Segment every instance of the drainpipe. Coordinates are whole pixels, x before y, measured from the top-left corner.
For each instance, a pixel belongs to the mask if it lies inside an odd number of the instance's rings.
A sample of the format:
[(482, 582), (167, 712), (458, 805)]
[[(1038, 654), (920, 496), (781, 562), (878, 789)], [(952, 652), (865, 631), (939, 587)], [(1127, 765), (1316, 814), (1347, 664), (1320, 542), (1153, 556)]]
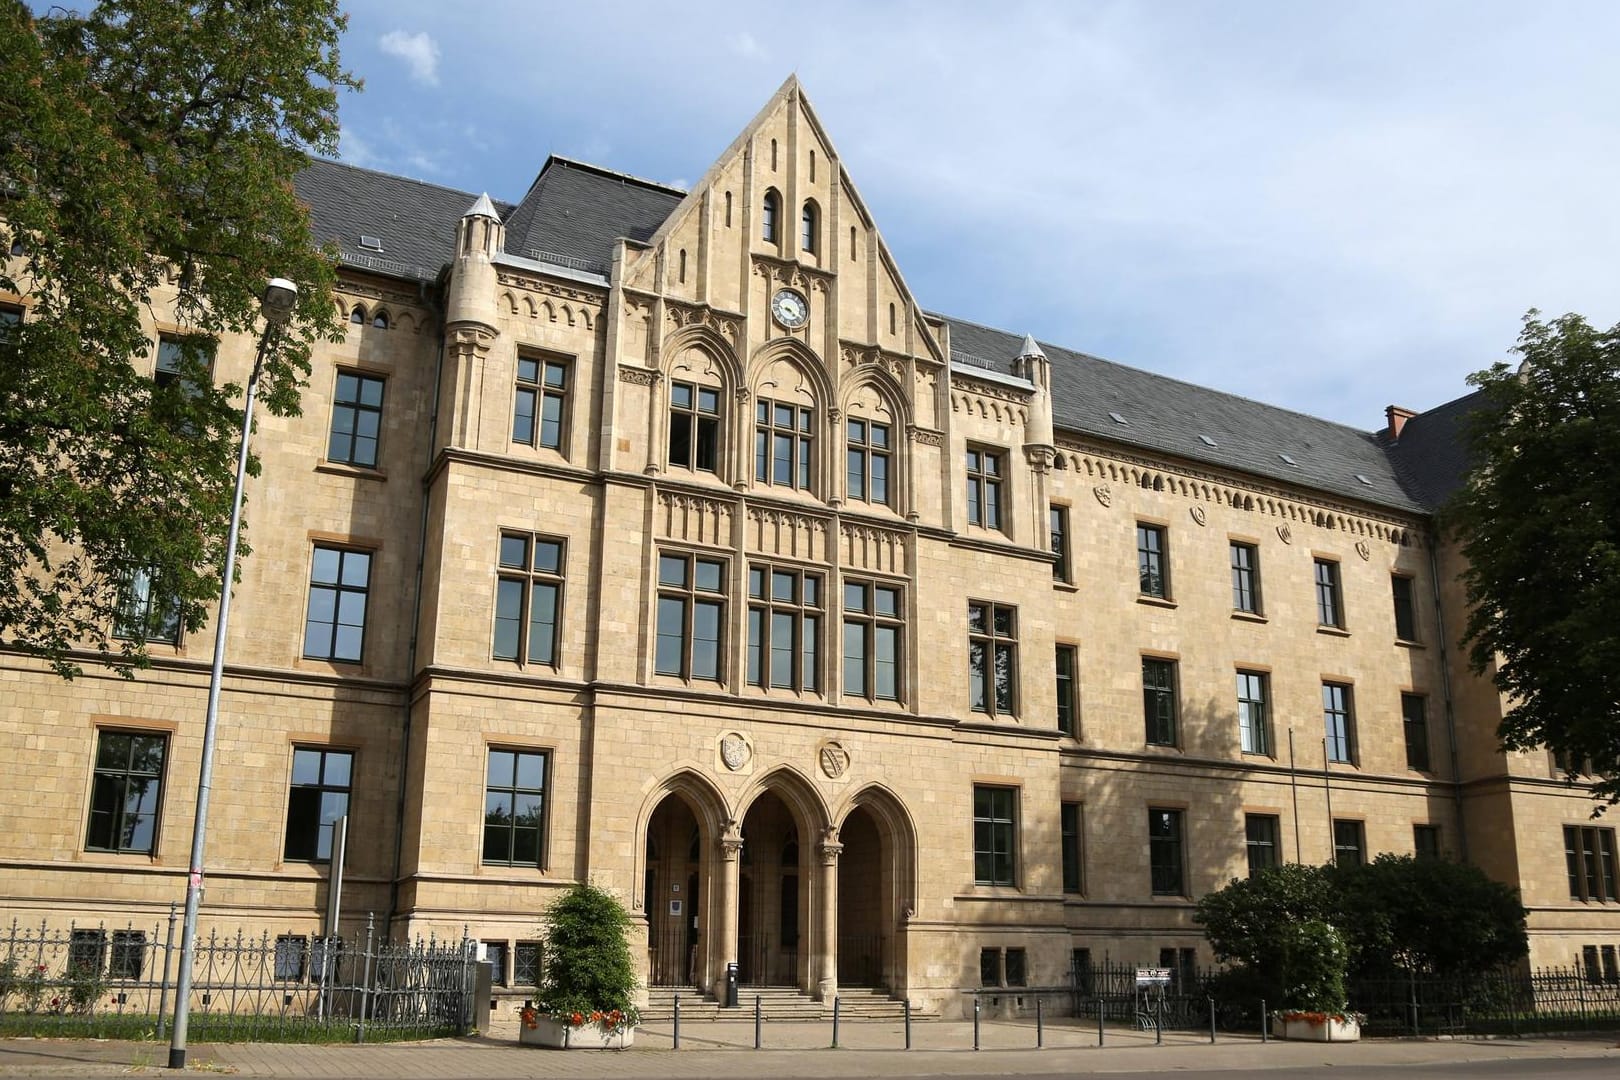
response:
[(1441, 601), (1438, 551), (1440, 540), (1438, 533), (1431, 531), (1428, 537), (1432, 596), (1436, 622), (1436, 635), (1440, 656), (1443, 702), (1448, 740), (1449, 757), (1452, 776), (1452, 789), (1457, 827), (1458, 861), (1468, 862), (1467, 832), (1464, 823), (1464, 806), (1459, 760), (1455, 712), (1449, 666), (1449, 644)]
[[(384, 940), (392, 940), (392, 926), (398, 906), (403, 847), (404, 817), (408, 788), (408, 772), (412, 727), (412, 717), (422, 600), (422, 586), (425, 569), (425, 554), (430, 510), (428, 493), (424, 485), (419, 524), (417, 561), (414, 574), (412, 615), (407, 657), (406, 698), (403, 707), (399, 761), (399, 780), (396, 801), (393, 865), (390, 880), (388, 904), (384, 920)], [(442, 291), (435, 289), (432, 298), (434, 310), (440, 321), (428, 435), (427, 473), (431, 471), (435, 448), (444, 355), (444, 333), (445, 313)]]

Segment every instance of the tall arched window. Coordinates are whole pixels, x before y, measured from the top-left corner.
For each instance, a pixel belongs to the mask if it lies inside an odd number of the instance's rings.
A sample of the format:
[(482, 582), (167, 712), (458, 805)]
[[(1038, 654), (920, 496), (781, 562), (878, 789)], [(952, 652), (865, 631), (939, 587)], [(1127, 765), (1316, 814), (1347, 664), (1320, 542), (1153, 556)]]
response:
[(762, 211), (761, 227), (762, 239), (768, 243), (778, 243), (778, 221), (780, 206), (780, 198), (774, 190), (768, 190), (765, 195)]
[(801, 249), (806, 253), (815, 253), (817, 249), (817, 215), (815, 203), (807, 200), (803, 207), (801, 218)]

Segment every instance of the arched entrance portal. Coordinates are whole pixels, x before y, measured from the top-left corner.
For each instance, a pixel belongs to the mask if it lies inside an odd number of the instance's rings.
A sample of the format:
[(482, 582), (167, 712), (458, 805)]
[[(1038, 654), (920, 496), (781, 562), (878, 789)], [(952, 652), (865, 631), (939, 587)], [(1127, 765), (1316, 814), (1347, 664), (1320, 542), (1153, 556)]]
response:
[(706, 920), (704, 899), (707, 873), (705, 853), (708, 849), (698, 817), (682, 795), (673, 792), (662, 799), (652, 815), (647, 831), (644, 883), (644, 908), (648, 918), (648, 981), (651, 986), (695, 987), (706, 982), (702, 959), (702, 935)]
[(805, 935), (806, 891), (810, 883), (801, 868), (799, 829), (793, 815), (778, 795), (768, 791), (753, 802), (743, 821), (738, 889), (737, 950), (740, 983), (755, 986), (799, 986), (802, 976), (800, 945)]
[(910, 821), (898, 801), (886, 790), (873, 787), (861, 793), (839, 827), (837, 938), (837, 983), (842, 986), (882, 988), (892, 993), (903, 992), (906, 988), (906, 922), (915, 897), (914, 836)]

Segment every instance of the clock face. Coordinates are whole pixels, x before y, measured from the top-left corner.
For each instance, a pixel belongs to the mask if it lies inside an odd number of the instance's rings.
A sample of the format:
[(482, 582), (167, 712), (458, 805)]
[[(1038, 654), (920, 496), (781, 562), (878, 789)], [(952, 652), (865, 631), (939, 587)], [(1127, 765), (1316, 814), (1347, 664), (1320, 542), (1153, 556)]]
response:
[(791, 289), (780, 289), (774, 296), (771, 303), (771, 311), (773, 316), (782, 326), (791, 330), (804, 326), (808, 319), (808, 303), (800, 293)]

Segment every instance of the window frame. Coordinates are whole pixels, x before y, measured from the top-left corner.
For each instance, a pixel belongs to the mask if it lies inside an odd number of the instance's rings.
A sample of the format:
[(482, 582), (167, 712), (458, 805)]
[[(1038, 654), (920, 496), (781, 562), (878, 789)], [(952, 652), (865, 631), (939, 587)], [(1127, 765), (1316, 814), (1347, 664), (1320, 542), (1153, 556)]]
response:
[(1171, 597), (1170, 561), (1168, 551), (1168, 527), (1152, 522), (1138, 521), (1136, 525), (1138, 564), (1138, 576), (1139, 596), (1151, 599), (1170, 601)]
[[(99, 853), (156, 856), (162, 826), (163, 791), (170, 750), (168, 732), (116, 727), (98, 727), (92, 761), (92, 782), (85, 827), (84, 851)], [(135, 818), (147, 818), (148, 842), (144, 845), (123, 842), (129, 815), (129, 785), (133, 777), (151, 782), (151, 810), (136, 810)], [(138, 748), (136, 740), (151, 740), (159, 745), (159, 753), (155, 769), (136, 771)], [(129, 740), (123, 763), (104, 762), (109, 738)], [(105, 793), (118, 799), (103, 810), (97, 808)], [(103, 836), (98, 836), (98, 818), (107, 822), (102, 828)], [(143, 803), (149, 791), (143, 791), (138, 794)], [(108, 843), (93, 843), (98, 839), (106, 839)]]
[[(521, 668), (533, 663), (559, 670), (561, 649), (568, 545), (566, 537), (502, 528), (498, 539), (491, 651), (491, 659), (516, 663)], [(547, 589), (551, 596), (549, 656), (534, 654), (536, 614), (540, 598)], [(498, 647), (501, 640), (502, 623), (515, 623), (512, 654), (504, 654)], [(515, 619), (501, 614), (512, 585), (516, 588), (518, 614)], [(508, 562), (508, 540), (523, 543), (523, 565)], [(541, 566), (542, 547), (555, 549), (554, 569)]]
[(801, 212), (801, 222), (800, 249), (804, 254), (817, 255), (819, 248), (819, 224), (820, 218), (819, 209), (813, 199), (808, 199), (804, 202)]
[(1620, 900), (1620, 880), (1620, 862), (1616, 848), (1616, 830), (1612, 827), (1584, 825), (1564, 825), (1564, 832), (1567, 876), (1571, 899), (1582, 902), (1612, 903)]
[[(568, 444), (572, 365), (570, 358), (543, 353), (519, 351), (514, 367), (514, 390), (511, 441), (515, 444), (566, 454)], [(526, 374), (525, 365), (533, 365), (533, 375)], [(554, 429), (554, 437), (547, 437), (548, 424)], [(520, 430), (520, 424), (527, 423), (527, 433)], [(556, 381), (551, 378), (555, 371)]]
[(1333, 863), (1335, 867), (1345, 865), (1341, 860), (1341, 853), (1351, 852), (1355, 861), (1349, 865), (1362, 866), (1368, 863), (1365, 828), (1365, 822), (1360, 819), (1333, 819), (1332, 823), (1334, 852)]
[(1444, 853), (1442, 831), (1439, 825), (1431, 823), (1413, 823), (1413, 837), (1414, 859), (1443, 859)]
[[(1245, 813), (1245, 850), (1249, 879), (1255, 878), (1262, 870), (1282, 865), (1280, 815), (1260, 813)], [(1257, 837), (1257, 831), (1265, 834)]]
[[(552, 771), (552, 753), (549, 749), (491, 744), (485, 748), (484, 810), (478, 865), (511, 868), (531, 868), (544, 871), (548, 866), (548, 828)], [(508, 823), (490, 822), (491, 800), (494, 795), (510, 796)], [(518, 858), (519, 832), (533, 833), (533, 861)], [(539, 784), (535, 785), (522, 783), (524, 758), (538, 760)], [(510, 783), (499, 784), (495, 774), (497, 755), (510, 756)], [(531, 797), (537, 805), (527, 817), (528, 824), (520, 826), (517, 809), (519, 796)], [(505, 858), (491, 858), (491, 837), (505, 835)]]
[[(881, 579), (845, 577), (840, 586), (840, 688), (842, 696), (861, 698), (871, 703), (904, 701), (906, 696), (905, 661), (906, 633), (904, 588), (900, 583)], [(894, 658), (887, 665), (880, 665), (879, 652), (884, 630), (892, 632)], [(893, 696), (880, 692), (882, 667), (893, 668)], [(849, 666), (853, 660), (861, 665), (861, 685), (853, 690)], [(883, 611), (879, 593), (893, 593), (893, 614)], [(851, 589), (862, 589), (861, 609), (850, 606)], [(858, 634), (859, 655), (851, 654), (852, 631)]]
[[(1150, 746), (1179, 747), (1179, 663), (1174, 659), (1144, 654), (1141, 658), (1145, 732), (1145, 743)], [(1149, 683), (1149, 665), (1156, 665), (1165, 677), (1162, 683)], [(1156, 738), (1164, 729), (1155, 725), (1168, 725), (1168, 738)], [(1169, 704), (1167, 710), (1161, 708), (1165, 703)]]
[(1322, 700), (1324, 727), (1329, 762), (1356, 766), (1358, 762), (1353, 686), (1349, 683), (1331, 680), (1322, 680)]
[(1059, 732), (1076, 739), (1080, 738), (1078, 680), (1078, 645), (1066, 642), (1056, 642), (1054, 654), (1054, 664), (1057, 728)]
[[(117, 640), (138, 640), (147, 644), (164, 644), (179, 648), (184, 631), (180, 597), (165, 596), (154, 568), (144, 566), (131, 569), (124, 578), (111, 634)], [(164, 605), (161, 610), (156, 609), (158, 604)]]
[(1232, 580), (1234, 612), (1256, 616), (1263, 615), (1260, 570), (1260, 555), (1258, 545), (1244, 541), (1232, 540), (1229, 544), (1229, 557)]
[[(1150, 887), (1152, 896), (1189, 896), (1186, 863), (1186, 844), (1185, 812), (1183, 808), (1150, 806), (1148, 823)], [(1156, 833), (1156, 815), (1164, 815), (1160, 820), (1171, 827), (1167, 833)], [(1168, 876), (1173, 869), (1174, 881)]]
[[(349, 813), (352, 804), (357, 753), (353, 748), (314, 744), (294, 743), (289, 773), (287, 807), (281, 861), (317, 864), (330, 863), (334, 844), (336, 822)], [(315, 816), (309, 821), (296, 822), (299, 829), (313, 828), (313, 837), (301, 836), (302, 843), (295, 848), (295, 814), (300, 814), (298, 792), (315, 792)], [(298, 782), (299, 755), (317, 755), (318, 761), (315, 782)], [(340, 757), (347, 760), (345, 783), (327, 783), (328, 762)], [(342, 794), (342, 811), (327, 819), (327, 794)], [(320, 854), (324, 838), (326, 854)], [(311, 849), (314, 854), (304, 854)]]
[[(892, 507), (894, 450), (892, 425), (862, 417), (848, 417), (845, 424), (846, 498), (876, 506)], [(883, 461), (882, 498), (875, 497), (876, 473), (872, 463), (879, 460)], [(880, 428), (883, 432), (884, 445), (879, 446), (873, 436)], [(860, 437), (856, 438), (854, 429), (858, 426), (862, 429)]]
[(1006, 479), (1006, 455), (1002, 449), (971, 443), (966, 448), (964, 461), (966, 470), (967, 496), (966, 512), (969, 525), (999, 532), (1004, 531), (1003, 499)]
[(1420, 643), (1415, 577), (1407, 574), (1391, 574), (1395, 636), (1398, 642)]
[(1085, 895), (1084, 847), (1084, 802), (1079, 800), (1063, 800), (1060, 804), (1061, 877), (1062, 891), (1069, 895)]
[[(386, 377), (374, 373), (338, 368), (333, 386), (332, 408), (328, 432), (326, 459), (327, 463), (377, 471), (381, 460), (382, 417), (386, 399)], [(358, 446), (369, 441), (371, 453), (369, 461), (358, 459)], [(374, 383), (377, 389), (375, 405), (365, 401), (365, 389)], [(371, 417), (373, 426), (371, 435), (361, 433), (361, 417)], [(351, 399), (343, 397), (345, 380), (353, 380), (355, 396)], [(339, 439), (348, 439), (348, 450), (340, 454), (337, 449)], [(340, 418), (347, 416), (349, 429), (345, 432), (339, 430)]]
[(780, 246), (781, 222), (780, 223), (782, 201), (779, 193), (773, 188), (767, 188), (762, 201), (761, 222), (761, 239), (764, 243)]
[[(668, 424), (665, 461), (668, 468), (678, 468), (691, 472), (705, 472), (718, 476), (723, 455), (722, 448), (723, 388), (695, 382), (671, 380), (668, 398)], [(677, 431), (680, 427), (685, 429), (686, 452), (684, 460), (676, 460)], [(713, 395), (713, 410), (705, 408), (705, 395)], [(684, 404), (678, 401), (683, 391), (689, 396)], [(703, 464), (706, 457), (710, 464)]]
[[(822, 572), (793, 564), (759, 561), (748, 563), (746, 647), (743, 683), (767, 692), (784, 690), (795, 693), (821, 694), (825, 683), (822, 637), (826, 623), (827, 576)], [(778, 618), (789, 619), (789, 674), (786, 683), (777, 682), (777, 656), (781, 654), (776, 639)], [(777, 577), (791, 578), (791, 596), (784, 598), (776, 596)], [(807, 599), (806, 581), (814, 581), (814, 599)], [(757, 593), (755, 588), (756, 574), (760, 583)]]
[[(301, 657), (307, 659), (337, 663), (360, 664), (364, 662), (366, 632), (370, 603), (370, 573), (376, 554), (374, 550), (333, 542), (316, 542), (312, 547)], [(356, 626), (340, 620), (345, 596), (360, 596), (359, 641), (352, 654), (337, 655), (340, 628)], [(334, 576), (331, 581), (317, 580), (318, 561), (322, 552), (335, 553), (338, 557)], [(351, 557), (365, 559), (364, 583), (357, 585), (345, 582), (345, 569)], [(332, 593), (331, 621), (314, 619), (317, 590)], [(329, 626), (325, 652), (312, 652), (310, 648), (311, 625)]]
[(1271, 731), (1272, 711), (1270, 705), (1269, 672), (1239, 668), (1236, 673), (1236, 695), (1240, 732), (1240, 749), (1243, 754), (1271, 757), (1275, 757), (1275, 746)]
[(1427, 696), (1403, 691), (1401, 698), (1402, 725), (1407, 769), (1425, 772), (1432, 772), (1432, 759), (1427, 720)]
[[(1018, 627), (1018, 609), (1016, 605), (970, 599), (968, 603), (969, 681), (969, 705), (971, 711), (994, 717), (1014, 718), (1019, 714)], [(1001, 680), (1003, 655), (1008, 657), (1005, 667), (1006, 681)], [(1004, 614), (1009, 631), (1002, 631)], [(975, 628), (975, 613), (982, 613)]]
[(1316, 606), (1319, 628), (1345, 630), (1341, 566), (1337, 560), (1319, 557), (1315, 557), (1312, 562), (1316, 594)]
[[(817, 439), (817, 407), (803, 403), (759, 396), (754, 399), (754, 481), (758, 484), (816, 495), (819, 485), (816, 447)], [(779, 477), (781, 461), (778, 451), (784, 440), (791, 451), (786, 461), (787, 480)], [(792, 422), (785, 425), (781, 422), (784, 411)]]
[(1019, 832), (1019, 789), (1015, 786), (977, 783), (972, 786), (974, 884), (978, 886), (1017, 888), (1021, 860), (1018, 856)]
[(1063, 584), (1072, 584), (1074, 580), (1070, 547), (1069, 505), (1062, 503), (1049, 503), (1048, 521), (1051, 552), (1054, 557), (1052, 569), (1054, 581)]
[[(686, 682), (701, 682), (725, 685), (727, 680), (727, 623), (730, 595), (729, 587), (730, 559), (720, 555), (677, 550), (661, 549), (657, 552), (655, 614), (652, 628), (654, 636), (653, 662), (655, 675), (678, 678)], [(695, 660), (697, 642), (696, 633), (699, 608), (712, 608), (714, 612), (714, 671), (699, 674)], [(678, 635), (666, 632), (665, 614), (669, 603), (679, 604), (681, 623)], [(679, 651), (678, 670), (665, 667), (663, 643), (674, 640)], [(685, 567), (680, 584), (664, 580), (665, 563), (681, 562)], [(717, 586), (712, 589), (698, 585), (698, 569), (714, 567)]]

